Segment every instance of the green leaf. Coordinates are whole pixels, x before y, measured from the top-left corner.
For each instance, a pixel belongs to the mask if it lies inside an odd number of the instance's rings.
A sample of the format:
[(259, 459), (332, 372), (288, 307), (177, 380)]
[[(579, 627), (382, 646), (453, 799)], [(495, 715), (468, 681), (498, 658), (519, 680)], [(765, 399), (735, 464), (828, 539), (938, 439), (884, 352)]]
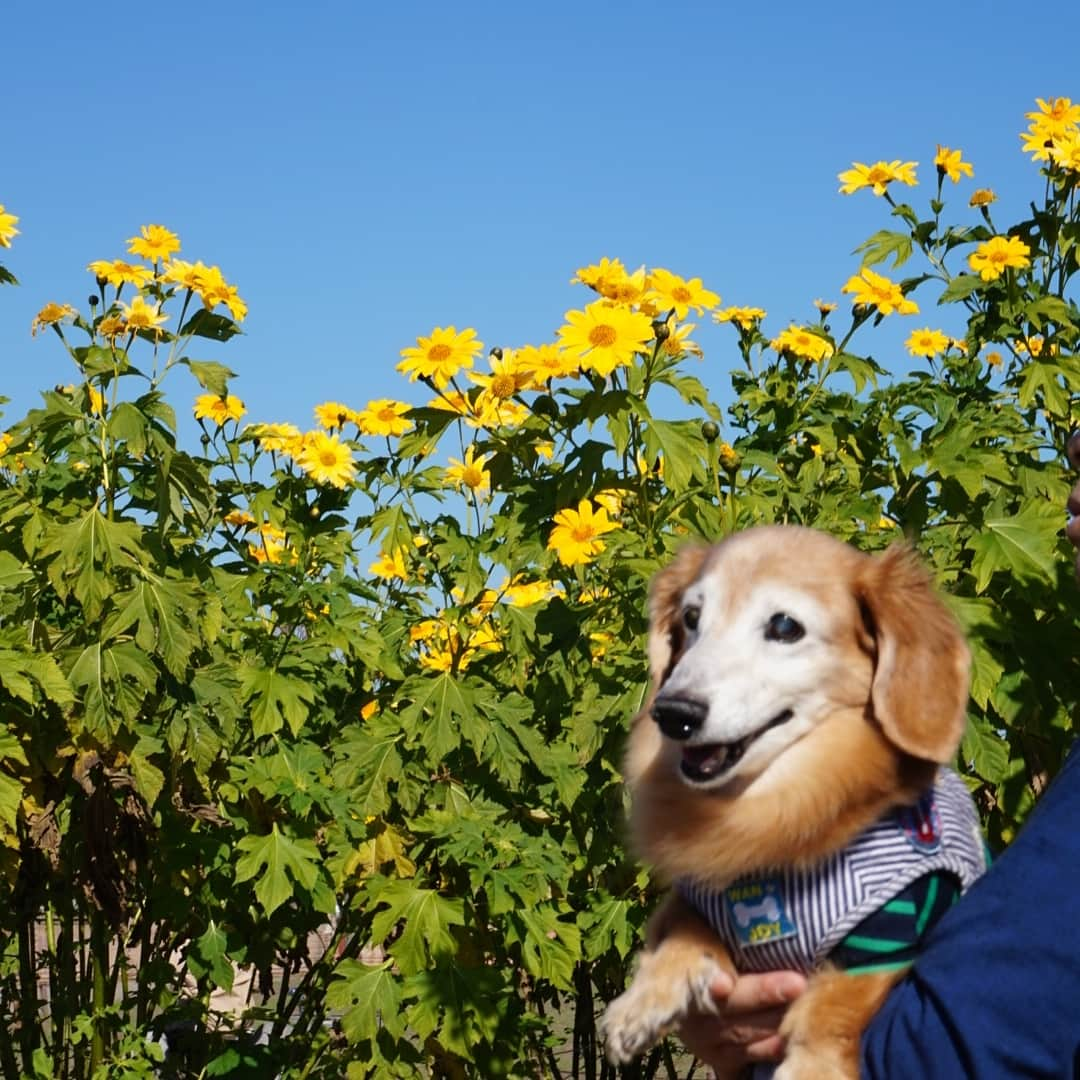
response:
[(689, 486), (696, 472), (701, 474), (704, 459), (703, 446), (699, 424), (691, 421), (665, 421), (651, 418), (644, 429), (645, 457), (651, 464), (659, 454), (663, 456), (663, 475), (666, 485), (674, 492), (681, 493)]
[(180, 330), (178, 336), (198, 336), (220, 342), (224, 342), (241, 332), (239, 326), (231, 319), (203, 308), (199, 310), (187, 320)]
[(971, 274), (961, 274), (952, 279), (942, 293), (938, 300), (938, 305), (963, 300), (982, 287), (984, 283), (979, 275)]
[(574, 969), (581, 956), (581, 933), (576, 925), (559, 919), (557, 913), (551, 905), (541, 905), (530, 908), (523, 906), (513, 916), (525, 927), (525, 934), (515, 933), (521, 948), (523, 963), (527, 971), (535, 977), (547, 980), (559, 989), (572, 990)]
[(293, 840), (281, 834), (275, 821), (271, 833), (260, 836), (245, 836), (238, 841), (237, 848), (245, 853), (235, 864), (235, 880), (239, 882), (247, 881), (259, 875), (254, 891), (257, 899), (268, 916), (293, 895), (294, 889), (289, 877), (305, 889), (311, 892), (318, 876), (319, 850), (313, 842), (305, 839)]
[(961, 744), (960, 753), (963, 760), (967, 762), (979, 776), (992, 783), (998, 783), (1005, 777), (1009, 763), (1009, 751), (1008, 744), (987, 727), (985, 722), (969, 716), (968, 724)]
[(228, 381), (235, 377), (236, 373), (224, 365), (214, 361), (198, 361), (184, 358), (180, 361), (189, 368), (201, 386), (209, 392), (221, 397), (226, 397), (228, 390)]
[(1022, 580), (1040, 579), (1047, 582), (1056, 581), (1057, 555), (1057, 534), (1060, 527), (1060, 516), (1056, 509), (1037, 504), (1030, 504), (1017, 514), (1007, 517), (986, 518), (981, 531), (972, 536), (969, 543), (973, 551), (972, 570), (976, 577), (976, 593), (984, 592), (995, 572), (1003, 570)]
[(476, 722), (476, 704), (474, 692), (460, 677), (444, 672), (433, 677), (421, 675), (411, 677), (400, 688), (399, 695), (400, 699), (411, 699), (412, 704), (400, 710), (401, 721), (407, 732), (422, 732), (423, 747), (431, 760), (441, 761), (460, 744), (463, 725), (474, 731)]
[(134, 722), (156, 686), (158, 673), (150, 659), (132, 641), (107, 647), (98, 642), (83, 650), (71, 668), (68, 679), (74, 689), (81, 692), (84, 723), (89, 733), (110, 738), (126, 723)]
[(136, 788), (148, 806), (152, 808), (156, 802), (165, 784), (165, 777), (161, 769), (150, 761), (150, 755), (160, 753), (165, 749), (162, 740), (146, 735), (141, 735), (129, 756), (130, 765)]
[(855, 253), (863, 252), (862, 266), (872, 266), (883, 262), (891, 256), (894, 260), (893, 267), (898, 267), (908, 260), (912, 253), (912, 239), (910, 234), (886, 230), (880, 230), (855, 249)]
[(227, 955), (227, 935), (220, 929), (215, 921), (211, 919), (205, 932), (193, 940), (187, 954), (188, 963), (196, 977), (207, 973), (214, 984), (227, 993), (232, 991), (235, 970)]
[(401, 1006), (402, 998), (400, 983), (393, 973), (393, 962), (389, 960), (377, 966), (367, 965), (352, 959), (343, 959), (334, 971), (334, 979), (326, 989), (327, 1006), (341, 1014), (341, 1024), (346, 1037), (352, 1043), (374, 1038), (384, 1026), (392, 1035), (399, 1036), (405, 1031)]
[(24, 582), (33, 578), (33, 571), (9, 552), (0, 550), (0, 590), (14, 589)]
[(579, 918), (584, 934), (585, 959), (596, 960), (613, 946), (623, 960), (637, 944), (637, 938), (628, 920), (628, 915), (631, 911), (630, 901), (606, 897), (587, 910), (581, 913)]
[(460, 899), (446, 899), (433, 889), (420, 888), (412, 880), (392, 879), (378, 891), (378, 902), (388, 906), (379, 910), (372, 921), (372, 938), (377, 941), (389, 940), (397, 925), (402, 924), (400, 935), (389, 947), (389, 951), (405, 975), (421, 971), (440, 958), (457, 953), (457, 943), (449, 928), (464, 925), (464, 902)]
[(241, 671), (241, 696), (248, 705), (253, 731), (256, 737), (263, 737), (279, 730), (286, 721), (295, 736), (303, 726), (308, 716), (308, 708), (316, 699), (315, 689), (308, 683), (288, 675), (274, 667), (259, 667), (249, 661)]
[(148, 446), (147, 435), (149, 425), (147, 419), (135, 405), (129, 402), (120, 402), (109, 415), (106, 425), (108, 432), (115, 440), (126, 442), (129, 450), (135, 457), (142, 458), (145, 454)]

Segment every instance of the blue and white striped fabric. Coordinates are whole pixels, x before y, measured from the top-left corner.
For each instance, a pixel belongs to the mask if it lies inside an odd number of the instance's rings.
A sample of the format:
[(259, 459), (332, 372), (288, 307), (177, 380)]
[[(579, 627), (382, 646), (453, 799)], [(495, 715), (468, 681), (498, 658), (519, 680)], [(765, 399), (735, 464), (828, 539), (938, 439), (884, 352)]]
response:
[(858, 837), (850, 846), (808, 869), (785, 868), (744, 876), (720, 891), (689, 879), (678, 882), (680, 893), (710, 924), (729, 950), (738, 971), (815, 970), (854, 928), (921, 876), (935, 871), (955, 874), (964, 890), (986, 869), (986, 851), (972, 799), (962, 780), (951, 770), (941, 769), (933, 788), (914, 806), (892, 811)]

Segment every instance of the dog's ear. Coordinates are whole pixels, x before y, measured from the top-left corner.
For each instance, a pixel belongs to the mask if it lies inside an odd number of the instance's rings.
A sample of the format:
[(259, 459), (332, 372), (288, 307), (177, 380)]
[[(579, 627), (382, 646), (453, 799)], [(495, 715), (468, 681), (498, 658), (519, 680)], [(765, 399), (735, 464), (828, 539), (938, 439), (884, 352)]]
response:
[(957, 624), (936, 593), (927, 571), (907, 544), (894, 545), (881, 555), (869, 559), (859, 581), (858, 596), (877, 650), (871, 693), (874, 713), (888, 739), (903, 751), (919, 758), (946, 764), (954, 755), (965, 728), (970, 675), (970, 652)]
[(709, 553), (709, 547), (700, 543), (683, 546), (671, 564), (654, 576), (650, 589), (649, 606), (650, 624), (648, 654), (653, 693), (663, 685), (679, 659), (685, 644), (685, 631), (681, 617), (682, 596), (687, 587), (696, 579)]

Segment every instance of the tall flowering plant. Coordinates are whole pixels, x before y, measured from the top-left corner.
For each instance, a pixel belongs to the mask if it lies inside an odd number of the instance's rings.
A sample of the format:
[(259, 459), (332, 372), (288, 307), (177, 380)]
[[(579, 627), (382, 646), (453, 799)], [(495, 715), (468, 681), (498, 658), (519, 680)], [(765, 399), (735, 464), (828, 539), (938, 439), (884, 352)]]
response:
[[(614, 1076), (597, 1047), (596, 1014), (620, 990), (652, 896), (647, 880), (621, 846), (623, 731), (643, 698), (646, 582), (683, 542), (771, 520), (816, 525), (872, 549), (906, 533), (926, 552), (971, 636), (975, 659), (969, 726), (958, 763), (981, 802), (992, 841), (1006, 843), (1071, 740), (1078, 673), (1061, 637), (1074, 627), (1059, 581), (1069, 572), (1059, 533), (1067, 483), (1055, 457), (1072, 424), (1080, 317), (1071, 292), (1077, 261), (1080, 106), (1041, 100), (1023, 140), (1043, 173), (1044, 197), (1029, 220), (999, 228), (990, 189), (963, 190), (975, 170), (959, 150), (938, 145), (925, 213), (898, 198), (921, 182), (916, 162), (857, 163), (841, 175), (842, 192), (880, 197), (893, 221), (863, 244), (860, 263), (805, 320), (767, 330), (763, 307), (727, 305), (698, 278), (605, 258), (576, 272), (586, 296), (545, 343), (483, 346), (473, 328), (436, 327), (401, 349), (402, 399), (316, 403), (310, 429), (249, 416), (228, 367), (189, 355), (237, 334), (248, 307), (218, 267), (180, 259), (180, 239), (163, 225), (144, 226), (121, 257), (89, 264), (97, 288), (88, 310), (47, 302), (31, 327), (67, 352), (70, 374), (0, 441), (0, 1011), (10, 1038), (0, 1041), (3, 1075), (76, 1078), (171, 1076), (407, 1077)], [(694, 342), (695, 321), (708, 316), (732, 330), (730, 391)], [(907, 359), (894, 377), (868, 351), (883, 320), (908, 322)], [(167, 391), (198, 419), (199, 446), (183, 447)], [(679, 1050), (665, 1044), (634, 1075), (673, 1075)], [(17, 219), (0, 208), (0, 247), (12, 243)], [(961, 190), (960, 224), (946, 223), (946, 207)]]

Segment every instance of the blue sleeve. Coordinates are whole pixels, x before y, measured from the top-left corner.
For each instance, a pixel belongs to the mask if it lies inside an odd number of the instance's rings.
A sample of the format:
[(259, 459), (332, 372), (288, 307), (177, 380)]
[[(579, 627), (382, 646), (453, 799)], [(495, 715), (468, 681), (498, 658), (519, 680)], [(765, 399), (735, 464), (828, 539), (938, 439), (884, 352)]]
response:
[(1014, 842), (960, 902), (947, 912), (926, 938), (924, 952), (875, 1017), (862, 1041), (862, 1075), (870, 1080), (902, 1077), (999, 1079), (1080, 1077), (1080, 750), (1075, 749)]

